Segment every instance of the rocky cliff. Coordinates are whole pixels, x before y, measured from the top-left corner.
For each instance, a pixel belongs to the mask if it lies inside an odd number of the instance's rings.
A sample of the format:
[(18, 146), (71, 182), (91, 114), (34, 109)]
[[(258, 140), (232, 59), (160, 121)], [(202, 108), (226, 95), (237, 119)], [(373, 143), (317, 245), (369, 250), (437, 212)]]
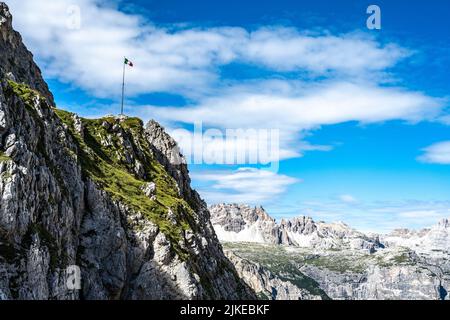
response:
[(6, 4), (0, 1), (0, 78), (4, 79), (6, 76), (19, 83), (26, 83), (29, 87), (38, 91), (45, 97), (50, 105), (54, 106), (53, 96), (48, 87), (46, 82), (42, 78), (40, 69), (33, 60), (33, 56), (31, 52), (29, 52), (23, 43), (21, 35), (12, 28), (12, 16)]
[[(107, 116), (101, 119), (83, 119), (74, 114), (54, 108), (53, 98), (29, 52), (20, 41), (20, 35), (11, 29), (11, 16), (5, 4), (0, 3), (0, 277), (0, 299), (245, 299), (254, 297), (253, 291), (240, 279), (233, 265), (225, 256), (214, 232), (206, 205), (191, 188), (187, 168), (183, 161), (172, 162), (174, 154), (182, 159), (174, 142), (155, 121), (146, 126), (137, 118)], [(81, 270), (81, 289), (68, 287), (68, 267)]]
[(225, 251), (227, 256), (233, 263), (235, 265), (240, 277), (254, 289), (260, 299), (275, 300), (322, 300), (323, 298), (320, 294), (311, 292), (304, 288), (299, 287), (294, 283), (288, 280), (284, 280), (279, 276), (274, 275), (267, 269), (258, 264), (242, 258), (235, 254), (230, 250)]

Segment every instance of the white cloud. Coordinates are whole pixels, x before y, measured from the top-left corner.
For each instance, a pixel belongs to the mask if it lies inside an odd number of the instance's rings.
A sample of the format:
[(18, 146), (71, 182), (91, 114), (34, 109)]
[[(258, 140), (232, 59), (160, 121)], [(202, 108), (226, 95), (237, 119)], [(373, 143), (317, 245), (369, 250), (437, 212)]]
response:
[(331, 147), (315, 148), (309, 148), (305, 142), (300, 142), (307, 131), (319, 128), (324, 125), (330, 125), (353, 121), (366, 124), (394, 120), (401, 120), (412, 123), (425, 120), (433, 120), (439, 115), (444, 104), (443, 100), (430, 97), (418, 92), (410, 92), (400, 88), (384, 88), (364, 83), (340, 82), (334, 81), (318, 84), (309, 85), (298, 81), (283, 81), (264, 81), (256, 84), (231, 87), (216, 97), (205, 97), (197, 104), (181, 108), (144, 106), (137, 109), (144, 118), (154, 117), (166, 123), (183, 122), (188, 124), (200, 121), (206, 126), (228, 128), (280, 129), (280, 137), (281, 159), (301, 156), (303, 152), (311, 149), (329, 151)]
[(384, 88), (363, 83), (341, 82), (329, 82), (318, 85), (308, 85), (295, 81), (269, 81), (250, 86), (239, 86), (230, 88), (220, 96), (204, 98), (198, 105), (181, 108), (166, 108), (146, 106), (147, 111), (161, 119), (189, 123), (201, 121), (209, 125), (227, 128), (265, 128), (269, 126), (296, 131), (315, 128), (321, 125), (327, 125), (353, 121), (365, 123), (373, 123), (392, 120), (403, 120), (413, 122), (429, 119), (434, 119), (439, 113), (444, 102), (417, 92), (411, 92), (398, 88)]
[(436, 143), (424, 149), (423, 148), (424, 154), (418, 158), (420, 162), (421, 161), (426, 163), (445, 164), (450, 164), (450, 141), (445, 141), (437, 143)]
[(357, 199), (351, 195), (347, 194), (343, 194), (345, 195), (340, 195), (339, 198), (342, 202), (350, 204), (355, 203), (357, 203)]
[(286, 191), (288, 187), (300, 181), (291, 177), (273, 172), (268, 170), (252, 168), (241, 168), (234, 171), (223, 171), (208, 173), (209, 172), (194, 173), (193, 178), (197, 181), (210, 184), (204, 190), (200, 188), (201, 193), (208, 203), (212, 204), (225, 202), (230, 203), (263, 204), (267, 201), (275, 199)]
[(399, 60), (409, 55), (409, 51), (394, 44), (390, 44), (383, 47), (375, 41), (365, 36), (353, 34), (339, 36), (329, 35), (318, 36), (302, 34), (291, 28), (273, 28), (266, 27), (250, 34), (250, 40), (246, 46), (242, 48), (242, 56), (251, 61), (258, 62), (275, 69), (288, 71), (295, 69), (301, 69), (319, 73), (334, 71), (356, 74), (362, 71), (369, 71), (382, 70), (393, 65)]
[[(119, 11), (117, 5), (101, 0), (9, 0), (14, 17), (14, 25), (23, 34), (24, 39), (43, 65), (47, 75), (69, 82), (97, 96), (108, 97), (120, 95), (121, 65), (124, 54), (135, 62), (135, 68), (128, 73), (127, 90), (129, 95), (160, 91), (166, 91), (192, 96), (203, 95), (216, 87), (220, 81), (219, 67), (234, 62), (239, 62), (257, 65), (276, 71), (306, 71), (317, 75), (330, 74), (368, 76), (373, 79), (375, 73), (384, 71), (409, 54), (407, 50), (393, 44), (383, 45), (366, 35), (358, 34), (335, 35), (325, 34), (309, 34), (292, 28), (278, 27), (264, 27), (251, 31), (237, 27), (202, 28), (198, 27), (164, 27), (156, 25), (140, 15)], [(81, 29), (73, 30), (67, 28), (67, 23), (71, 16), (67, 10), (74, 4), (78, 5), (81, 13)]]
[[(444, 102), (419, 92), (412, 92), (399, 88), (379, 87), (380, 76), (411, 52), (395, 44), (383, 44), (362, 33), (335, 35), (327, 33), (316, 33), (278, 26), (267, 26), (251, 31), (237, 27), (213, 27), (177, 26), (165, 27), (157, 25), (140, 15), (119, 11), (116, 1), (112, 4), (102, 0), (10, 0), (10, 4), (14, 17), (14, 24), (43, 65), (46, 75), (68, 82), (100, 97), (115, 97), (120, 95), (122, 60), (124, 55), (133, 60), (136, 68), (129, 69), (127, 79), (127, 96), (160, 91), (182, 94), (193, 102), (190, 106), (179, 108), (144, 106), (134, 108), (132, 112), (146, 118), (155, 118), (175, 128), (179, 122), (192, 123), (202, 121), (205, 125), (222, 128), (280, 129), (280, 157), (284, 159), (302, 156), (304, 151), (308, 151), (307, 143), (301, 140), (306, 131), (325, 125), (353, 121), (368, 123), (393, 120), (420, 121), (437, 117)], [(268, 80), (256, 79), (246, 82), (220, 79), (219, 68), (233, 62), (246, 63), (271, 69), (274, 75), (283, 71), (312, 73), (313, 82), (290, 80)], [(67, 24), (70, 15), (67, 10), (74, 4), (79, 5), (81, 16), (81, 29), (69, 30)], [(331, 148), (314, 148), (325, 152)], [(326, 80), (317, 80), (317, 74)]]

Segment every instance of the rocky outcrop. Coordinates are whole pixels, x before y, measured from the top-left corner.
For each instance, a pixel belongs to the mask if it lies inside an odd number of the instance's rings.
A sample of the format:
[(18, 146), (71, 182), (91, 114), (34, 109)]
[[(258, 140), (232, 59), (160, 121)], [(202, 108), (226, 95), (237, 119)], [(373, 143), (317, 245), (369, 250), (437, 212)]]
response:
[(315, 222), (311, 217), (298, 217), (291, 220), (281, 220), (280, 227), (287, 235), (296, 246), (303, 247), (321, 249), (342, 249), (347, 248), (367, 251), (373, 253), (382, 246), (377, 236), (371, 238), (341, 222), (335, 223)]
[(151, 119), (146, 126), (145, 134), (153, 153), (157, 159), (164, 167), (167, 172), (176, 182), (179, 189), (179, 194), (184, 196), (183, 197), (187, 200), (194, 203), (201, 202), (197, 193), (191, 189), (190, 184), (191, 181), (185, 158), (181, 153), (179, 146), (174, 139), (167, 134), (162, 126), (157, 122)]
[(54, 108), (51, 96), (31, 56), (20, 41), (20, 36), (11, 29), (11, 18), (5, 5), (1, 4), (1, 51), (0, 59), (2, 72), (11, 72), (15, 75), (0, 79), (0, 299), (240, 299), (255, 298), (254, 292), (239, 278), (235, 268), (225, 256), (210, 222), (208, 209), (196, 192), (192, 191), (186, 165), (172, 164), (167, 143), (172, 141), (160, 126), (152, 121), (145, 129), (140, 119), (109, 116), (99, 119), (84, 119), (74, 114)]
[(359, 273), (351, 272), (338, 272), (324, 268), (320, 268), (308, 265), (301, 268), (300, 271), (317, 281), (322, 289), (333, 299), (345, 300), (440, 300), (449, 299), (447, 289), (449, 286), (449, 276), (443, 274), (435, 273), (432, 267), (423, 262), (417, 261), (415, 263), (407, 264), (380, 265), (374, 264), (369, 265), (367, 269)]
[(50, 105), (54, 105), (53, 97), (46, 83), (42, 78), (40, 68), (34, 63), (32, 53), (28, 51), (24, 44), (22, 42), (22, 38), (20, 34), (12, 29), (12, 16), (6, 4), (0, 1), (0, 79), (8, 78), (18, 82), (22, 82), (27, 84), (32, 88), (40, 92), (48, 101)]
[(258, 295), (261, 299), (280, 300), (322, 300), (321, 296), (312, 294), (306, 290), (299, 287), (289, 281), (284, 281), (260, 265), (245, 259), (243, 259), (236, 255), (232, 251), (226, 250), (225, 254), (233, 263), (235, 265), (239, 275)]
[[(96, 120), (87, 120), (59, 110), (55, 111), (35, 92), (22, 85), (2, 81), (0, 92), (1, 133), (0, 190), (0, 269), (4, 275), (0, 283), (1, 295), (9, 299), (165, 299), (238, 298), (252, 297), (251, 291), (238, 279), (234, 267), (224, 256), (209, 220), (209, 214), (204, 203), (196, 198), (185, 198), (179, 194), (176, 183), (152, 154), (142, 126), (136, 118), (108, 118)], [(66, 286), (66, 267), (73, 265), (81, 267), (82, 291), (69, 291)], [(78, 133), (75, 120), (81, 121), (83, 135)]]

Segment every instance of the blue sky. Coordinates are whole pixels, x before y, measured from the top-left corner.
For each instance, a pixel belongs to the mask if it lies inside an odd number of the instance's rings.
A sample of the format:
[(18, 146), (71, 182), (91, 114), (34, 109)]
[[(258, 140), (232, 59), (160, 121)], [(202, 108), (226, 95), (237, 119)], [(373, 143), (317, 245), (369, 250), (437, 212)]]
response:
[[(337, 1), (235, 1), (163, 0), (147, 1), (57, 0), (37, 1), (9, 0), (15, 25), (38, 61), (60, 107), (87, 117), (96, 117), (118, 112), (123, 55), (135, 62), (135, 68), (128, 70), (126, 113), (147, 119), (154, 118), (171, 130), (182, 128), (192, 131), (192, 123), (201, 121), (204, 129), (235, 129), (280, 130), (280, 159), (278, 171), (265, 171), (263, 166), (240, 163), (234, 165), (196, 164), (190, 166), (194, 185), (208, 202), (242, 202), (263, 206), (277, 219), (307, 214), (318, 220), (341, 220), (362, 230), (383, 232), (400, 227), (420, 228), (434, 224), (441, 218), (450, 217), (450, 117), (449, 112), (450, 72), (450, 23), (447, 19), (450, 5), (448, 1)], [(371, 3), (381, 7), (382, 30), (368, 30), (366, 9)], [(215, 149), (220, 151), (221, 145), (213, 142)]]

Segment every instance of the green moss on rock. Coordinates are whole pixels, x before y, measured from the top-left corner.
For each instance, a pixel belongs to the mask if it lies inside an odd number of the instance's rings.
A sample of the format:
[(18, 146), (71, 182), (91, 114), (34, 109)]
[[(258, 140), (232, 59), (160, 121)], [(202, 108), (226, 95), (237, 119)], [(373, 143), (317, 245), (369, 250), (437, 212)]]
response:
[[(78, 145), (78, 159), (84, 174), (94, 181), (100, 188), (108, 193), (114, 201), (119, 201), (137, 212), (141, 212), (147, 218), (158, 226), (161, 231), (168, 237), (174, 249), (182, 259), (187, 259), (187, 253), (182, 250), (178, 243), (182, 240), (184, 231), (190, 229), (193, 222), (192, 215), (193, 211), (185, 201), (178, 195), (176, 182), (164, 169), (160, 163), (153, 157), (148, 141), (144, 137), (144, 130), (142, 121), (137, 118), (124, 118), (106, 117), (98, 119), (88, 119), (80, 118), (83, 129), (82, 135), (75, 128), (74, 114), (61, 110), (54, 110), (62, 122), (66, 124)], [(127, 152), (138, 157), (144, 169), (144, 178), (137, 176), (127, 159)], [(154, 182), (156, 186), (156, 200), (152, 200), (144, 194), (143, 188), (147, 182)], [(169, 209), (175, 214), (177, 223), (173, 225), (168, 216)], [(124, 147), (122, 139), (126, 139), (131, 144)]]
[(34, 118), (38, 117), (35, 109), (35, 105), (36, 101), (42, 102), (46, 101), (39, 92), (30, 88), (28, 85), (22, 83), (18, 83), (8, 79), (8, 85), (9, 85), (8, 89), (6, 93), (8, 95), (15, 95), (20, 98), (23, 102), (27, 110), (31, 112), (30, 115)]
[(15, 82), (11, 80), (8, 80), (9, 87), (12, 89), (13, 93), (20, 97), (25, 103), (29, 104), (33, 104), (33, 100), (38, 96), (40, 96), (40, 94), (36, 91), (32, 89), (28, 86), (25, 84)]
[[(176, 253), (183, 259), (187, 259), (188, 255), (181, 247), (179, 243), (183, 240), (183, 232), (195, 226), (192, 209), (179, 195), (175, 180), (166, 172), (161, 164), (156, 160), (151, 152), (151, 148), (144, 136), (144, 128), (142, 120), (138, 118), (118, 118), (111, 116), (95, 119), (79, 118), (84, 132), (79, 132), (75, 126), (75, 114), (63, 110), (53, 109), (59, 119), (65, 124), (77, 145), (76, 150), (66, 148), (66, 153), (80, 164), (84, 175), (88, 177), (111, 196), (114, 201), (118, 201), (126, 205), (136, 212), (141, 212), (147, 219), (156, 224), (159, 228), (169, 239)], [(44, 128), (36, 109), (36, 102), (44, 102), (44, 98), (36, 91), (24, 84), (8, 81), (7, 95), (20, 98), (42, 134)], [(60, 181), (59, 171), (52, 164), (48, 158), (45, 139), (39, 139), (35, 150), (43, 156), (55, 177)], [(149, 199), (142, 190), (147, 182), (154, 182), (156, 186), (156, 200)], [(129, 161), (130, 154), (143, 165), (144, 177), (134, 174), (133, 161)], [(174, 213), (176, 224), (168, 215), (169, 209)], [(0, 154), (0, 161), (10, 160), (5, 155)], [(64, 193), (64, 183), (58, 181)], [(124, 138), (130, 143), (124, 146)]]
[(12, 159), (4, 153), (5, 152), (0, 151), (0, 162), (8, 161)]

